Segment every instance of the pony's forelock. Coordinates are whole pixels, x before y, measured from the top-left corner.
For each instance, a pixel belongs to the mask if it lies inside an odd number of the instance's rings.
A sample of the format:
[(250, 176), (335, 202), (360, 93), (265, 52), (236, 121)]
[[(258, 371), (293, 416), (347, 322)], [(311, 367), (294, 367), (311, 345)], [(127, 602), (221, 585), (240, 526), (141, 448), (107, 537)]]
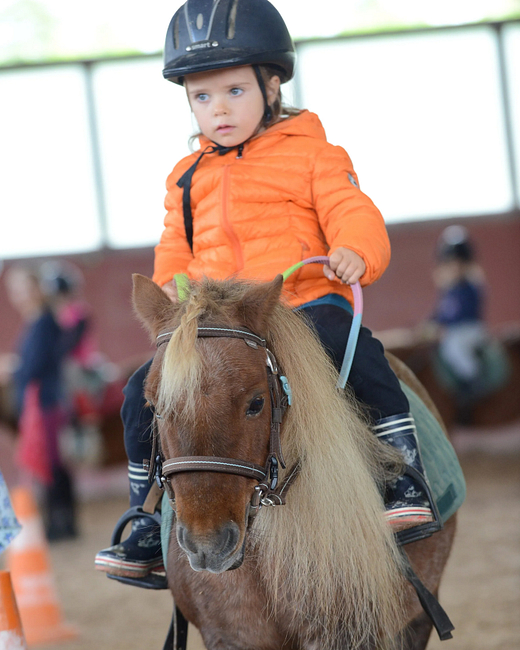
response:
[(202, 371), (202, 360), (196, 346), (199, 325), (208, 320), (231, 326), (236, 319), (233, 315), (236, 305), (240, 301), (249, 285), (230, 281), (222, 282), (206, 279), (202, 283), (191, 282), (187, 299), (180, 303), (179, 309), (171, 323), (171, 337), (166, 346), (162, 362), (156, 407), (165, 418), (174, 413), (178, 417), (189, 420), (194, 418), (196, 412)]
[(198, 319), (202, 311), (202, 305), (196, 300), (196, 296), (192, 295), (187, 303), (180, 319), (180, 323), (172, 331), (171, 337), (166, 346), (163, 358), (157, 398), (157, 409), (164, 417), (168, 417), (175, 412), (178, 417), (192, 418), (196, 411), (200, 380), (201, 359), (196, 347)]

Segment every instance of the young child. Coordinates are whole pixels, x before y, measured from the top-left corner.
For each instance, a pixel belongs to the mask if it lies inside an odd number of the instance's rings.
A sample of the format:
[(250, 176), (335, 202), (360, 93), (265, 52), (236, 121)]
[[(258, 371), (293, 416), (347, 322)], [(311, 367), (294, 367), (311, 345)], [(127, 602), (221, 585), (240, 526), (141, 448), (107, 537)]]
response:
[[(18, 362), (13, 374), (13, 381), (20, 434), (17, 461), (40, 485), (43, 495), (43, 516), (46, 535), (50, 542), (77, 536), (76, 500), (73, 480), (59, 443), (66, 420), (63, 408), (63, 395), (64, 391), (63, 370), (67, 356), (72, 348), (73, 339), (60, 328), (47, 295), (42, 288), (40, 274), (29, 266), (15, 265), (8, 269), (5, 280), (8, 297), (24, 322), (17, 348)], [(35, 445), (39, 445), (43, 453), (34, 454)]]
[[(177, 298), (173, 276), (185, 272), (191, 279), (236, 277), (266, 282), (306, 257), (330, 255), (330, 268), (310, 265), (289, 277), (285, 285), (285, 296), (293, 308), (303, 310), (317, 330), (323, 345), (340, 370), (351, 319), (352, 283), (370, 284), (381, 276), (390, 260), (390, 245), (382, 216), (368, 197), (361, 192), (350, 158), (342, 148), (329, 144), (317, 115), (282, 107), (280, 85), (293, 77), (295, 50), (283, 19), (267, 0), (242, 1), (224, 0), (211, 5), (204, 0), (189, 0), (174, 14), (166, 38), (164, 78), (183, 86), (200, 128), (200, 150), (180, 161), (167, 180), (165, 229), (156, 250), (154, 279), (174, 302)], [(357, 397), (369, 410), (378, 438), (403, 450), (406, 462), (423, 475), (413, 420), (407, 400), (385, 358), (382, 345), (363, 327), (349, 379)], [(127, 383), (122, 413), (129, 462), (130, 506), (142, 504), (150, 487), (142, 460), (150, 457), (149, 427), (152, 418), (143, 398), (143, 383), (150, 364), (144, 365)], [(161, 563), (159, 536), (145, 516), (135, 521), (129, 539), (96, 555), (96, 568), (118, 575), (144, 576)], [(389, 488), (387, 517), (396, 530), (420, 525), (424, 537), (438, 529), (424, 488), (406, 474)]]
[(436, 266), (434, 272), (434, 281), (439, 291), (438, 300), (432, 320), (439, 328), (439, 357), (455, 378), (458, 386), (457, 396), (461, 412), (475, 402), (485, 389), (486, 380), (482, 360), (483, 352), (490, 342), (490, 335), (483, 316), (484, 290), (484, 272), (476, 262), (474, 250), (466, 229), (458, 225), (446, 227), (439, 240), (436, 253)]

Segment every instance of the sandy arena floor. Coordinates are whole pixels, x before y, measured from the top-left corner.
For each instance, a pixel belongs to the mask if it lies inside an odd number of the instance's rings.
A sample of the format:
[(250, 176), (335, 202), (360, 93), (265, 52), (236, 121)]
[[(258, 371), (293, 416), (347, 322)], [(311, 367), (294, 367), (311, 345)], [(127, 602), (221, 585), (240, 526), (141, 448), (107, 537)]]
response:
[[(460, 512), (459, 531), (441, 590), (441, 601), (456, 627), (453, 641), (440, 643), (434, 632), (427, 650), (519, 650), (520, 643), (520, 425), (497, 432), (456, 434), (454, 443), (460, 455), (468, 486), (468, 497)], [(150, 592), (129, 587), (110, 580), (92, 568), (95, 552), (107, 545), (114, 523), (126, 507), (126, 498), (116, 493), (119, 481), (110, 481), (101, 489), (107, 496), (100, 498), (93, 493), (81, 506), (81, 535), (78, 540), (53, 544), (50, 548), (55, 578), (65, 621), (78, 627), (78, 637), (76, 641), (41, 648), (68, 650), (113, 650), (162, 649), (171, 614), (171, 602), (167, 592)], [(200, 650), (204, 648), (196, 631), (190, 631), (189, 650)]]

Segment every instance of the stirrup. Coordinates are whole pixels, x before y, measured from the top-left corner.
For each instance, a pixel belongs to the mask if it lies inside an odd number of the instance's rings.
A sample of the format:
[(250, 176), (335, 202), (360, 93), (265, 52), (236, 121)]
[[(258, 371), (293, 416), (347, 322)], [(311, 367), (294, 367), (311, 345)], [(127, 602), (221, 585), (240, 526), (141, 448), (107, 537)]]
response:
[[(108, 578), (130, 585), (147, 589), (160, 590), (168, 589), (167, 577), (165, 573), (152, 571), (150, 574), (142, 578), (135, 578), (119, 576), (107, 573), (106, 574)], [(111, 544), (113, 546), (120, 543), (122, 534), (127, 524), (132, 520), (137, 518), (146, 517), (151, 518), (156, 524), (161, 525), (162, 517), (159, 511), (153, 513), (145, 512), (142, 506), (135, 506), (130, 508), (121, 516), (116, 525), (112, 535)]]
[(418, 482), (425, 493), (430, 503), (430, 507), (435, 521), (425, 523), (394, 533), (394, 536), (398, 545), (401, 546), (424, 539), (441, 530), (443, 526), (439, 511), (429, 485), (424, 476), (413, 467), (406, 465), (403, 474), (406, 474)]

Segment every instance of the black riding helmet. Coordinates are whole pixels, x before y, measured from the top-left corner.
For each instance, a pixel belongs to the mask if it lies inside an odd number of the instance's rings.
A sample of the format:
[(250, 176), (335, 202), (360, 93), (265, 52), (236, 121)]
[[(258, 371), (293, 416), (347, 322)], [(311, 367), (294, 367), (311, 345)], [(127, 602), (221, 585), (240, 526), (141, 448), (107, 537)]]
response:
[(467, 230), (463, 226), (453, 225), (446, 228), (442, 233), (439, 239), (437, 247), (436, 255), (438, 262), (444, 262), (456, 260), (463, 262), (470, 262), (474, 260), (474, 250), (469, 238)]
[(267, 0), (188, 0), (177, 11), (170, 22), (166, 37), (163, 75), (165, 79), (182, 85), (184, 75), (243, 65), (269, 65), (276, 69), (282, 83), (289, 81), (294, 74), (295, 54), (294, 45), (284, 21), (275, 7)]
[(70, 296), (80, 290), (83, 284), (83, 277), (81, 271), (74, 265), (65, 261), (49, 261), (42, 264), (39, 271), (40, 285), (43, 291), (46, 295), (51, 297), (64, 296)]

